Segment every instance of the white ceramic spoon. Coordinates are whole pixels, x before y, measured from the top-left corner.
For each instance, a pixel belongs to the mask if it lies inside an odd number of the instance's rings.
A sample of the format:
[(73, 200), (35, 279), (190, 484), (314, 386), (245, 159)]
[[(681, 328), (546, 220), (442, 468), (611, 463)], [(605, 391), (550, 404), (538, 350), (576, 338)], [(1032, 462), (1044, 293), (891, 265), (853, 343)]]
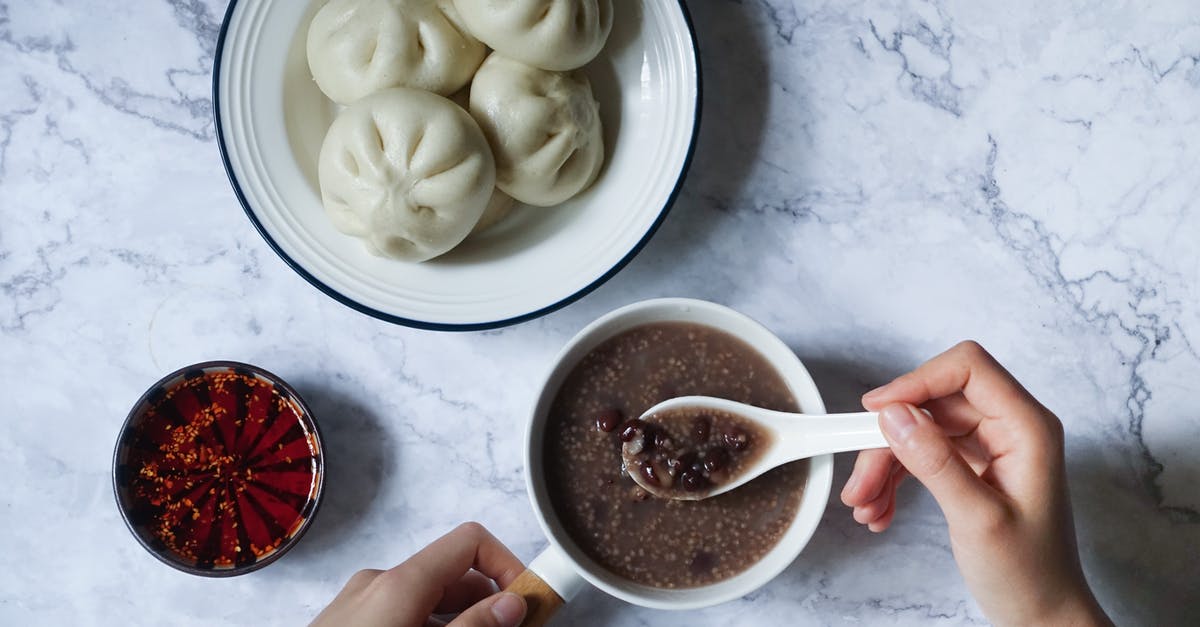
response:
[[(639, 419), (651, 425), (677, 420), (687, 420), (687, 424), (672, 430), (685, 431), (700, 413), (726, 413), (741, 419), (751, 433), (757, 429), (764, 437), (751, 439), (752, 449), (745, 450), (747, 463), (733, 473), (725, 473), (715, 485), (688, 490), (683, 487), (682, 475), (687, 469), (667, 469), (661, 465), (657, 468), (658, 483), (640, 471), (643, 462), (638, 455), (645, 450), (646, 442), (640, 434), (623, 445), (622, 456), (627, 470), (636, 483), (652, 495), (681, 500), (698, 500), (718, 495), (741, 486), (775, 467), (797, 460), (832, 453), (888, 447), (878, 425), (878, 413), (870, 412), (818, 415), (801, 414), (768, 410), (724, 399), (700, 396), (687, 396), (666, 400), (647, 410)], [(671, 482), (667, 487), (661, 484), (663, 480)]]

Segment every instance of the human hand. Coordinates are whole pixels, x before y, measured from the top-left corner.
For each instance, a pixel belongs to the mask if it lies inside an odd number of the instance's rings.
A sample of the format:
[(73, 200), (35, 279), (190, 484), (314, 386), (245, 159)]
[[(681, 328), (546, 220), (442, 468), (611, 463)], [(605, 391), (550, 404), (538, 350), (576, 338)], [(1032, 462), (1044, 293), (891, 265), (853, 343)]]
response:
[[(879, 533), (893, 522), (897, 488), (908, 473), (923, 483), (937, 501), (947, 520), (953, 554), (966, 583), (989, 619), (999, 625), (1069, 624), (1074, 625), (1112, 625), (1088, 588), (1079, 562), (1065, 473), (1063, 428), (1058, 418), (1035, 399), (976, 342), (963, 342), (888, 384), (865, 394), (861, 402), (870, 411), (880, 411), (880, 426), (891, 448), (862, 451), (840, 497), (854, 512), (854, 519)], [(931, 412), (932, 419), (916, 409), (917, 405)]]
[(397, 627), (438, 626), (447, 624), (433, 615), (460, 614), (449, 623), (449, 627), (516, 627), (526, 614), (526, 603), (520, 596), (507, 592), (497, 592), (496, 584), (505, 589), (525, 569), (518, 559), (480, 524), (471, 522), (460, 525), (399, 565), (389, 570), (363, 570), (353, 575), (338, 595), (313, 621), (312, 627)]

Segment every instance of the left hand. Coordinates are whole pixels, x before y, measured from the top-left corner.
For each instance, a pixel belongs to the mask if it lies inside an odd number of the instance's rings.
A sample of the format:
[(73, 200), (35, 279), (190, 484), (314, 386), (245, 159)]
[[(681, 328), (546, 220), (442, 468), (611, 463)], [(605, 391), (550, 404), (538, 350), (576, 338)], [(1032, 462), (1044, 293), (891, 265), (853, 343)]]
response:
[(524, 566), (507, 548), (480, 524), (471, 522), (460, 525), (399, 565), (387, 571), (371, 569), (356, 572), (330, 604), (312, 623), (312, 627), (413, 627), (446, 625), (434, 615), (459, 614), (448, 624), (453, 627), (516, 627), (524, 618), (527, 609), (524, 599), (512, 593), (497, 591), (497, 584), (504, 589), (523, 572)]

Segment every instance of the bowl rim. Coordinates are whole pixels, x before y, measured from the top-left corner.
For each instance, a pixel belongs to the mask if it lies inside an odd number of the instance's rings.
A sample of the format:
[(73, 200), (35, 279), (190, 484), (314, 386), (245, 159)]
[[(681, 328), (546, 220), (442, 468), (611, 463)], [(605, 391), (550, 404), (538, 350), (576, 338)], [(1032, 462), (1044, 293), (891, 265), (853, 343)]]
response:
[[(640, 325), (625, 322), (650, 311), (653, 322), (686, 321), (691, 310), (703, 311), (725, 320), (719, 324), (702, 323), (745, 342), (776, 368), (794, 394), (801, 392), (812, 402), (812, 409), (824, 413), (825, 405), (820, 390), (804, 362), (773, 330), (747, 314), (719, 302), (687, 297), (658, 297), (633, 302), (604, 313), (587, 323), (560, 347), (542, 376), (530, 406), (523, 436), (523, 459), (525, 488), (534, 516), (550, 547), (547, 551), (556, 551), (583, 580), (607, 594), (632, 604), (660, 610), (690, 610), (713, 606), (753, 593), (776, 578), (802, 555), (823, 520), (833, 480), (833, 454), (809, 457), (808, 474), (798, 510), (783, 537), (757, 562), (731, 578), (693, 588), (657, 589), (616, 575), (585, 554), (565, 530), (548, 496), (544, 472), (535, 473), (534, 468), (542, 462), (542, 436), (535, 432), (545, 427), (545, 417), (563, 379), (587, 353), (603, 342)], [(663, 593), (695, 594), (697, 590), (707, 593), (706, 598), (666, 599), (657, 596)], [(794, 530), (795, 551), (780, 552), (780, 546)], [(765, 350), (766, 346), (788, 356), (776, 362)], [(751, 574), (741, 588), (730, 586), (731, 582)], [(741, 325), (745, 331), (732, 331), (727, 325)], [(652, 590), (650, 597), (634, 589)], [(748, 338), (759, 335), (761, 342)], [(621, 327), (615, 331), (607, 327)]]
[(382, 311), (366, 305), (322, 282), (282, 249), (267, 231), (245, 195), (233, 169), (225, 139), (220, 96), (221, 68), (226, 37), (238, 0), (230, 0), (218, 34), (214, 56), (211, 89), (216, 140), (225, 172), (236, 197), (253, 226), (275, 254), (311, 285), (334, 300), (359, 312), (390, 323), (424, 330), (461, 332), (494, 329), (514, 325), (541, 317), (577, 301), (607, 282), (637, 256), (661, 226), (681, 192), (692, 163), (699, 137), (703, 97), (702, 66), (696, 31), (689, 11), (684, 0), (676, 0), (688, 30), (695, 67), (695, 100), (693, 108), (693, 121), (687, 149), (676, 181), (657, 217), (640, 239), (624, 256), (595, 280), (559, 301), (527, 313), (499, 320), (471, 323), (448, 323), (402, 317)]
[[(211, 360), (184, 366), (167, 374), (148, 387), (132, 406), (119, 430), (112, 455), (111, 476), (113, 495), (119, 513), (126, 527), (141, 546), (159, 561), (180, 571), (194, 575), (213, 578), (232, 577), (256, 571), (276, 561), (291, 549), (310, 528), (321, 506), (326, 477), (325, 458), (325, 448), (318, 424), (309, 406), (294, 388), (280, 377), (261, 367), (233, 360)], [(122, 501), (118, 476), (120, 455), (134, 418), (145, 405), (154, 391), (174, 379), (192, 370), (205, 370), (213, 368), (244, 369), (264, 378), (280, 388), (294, 400), (301, 410), (301, 418), (310, 428), (318, 447), (317, 467), (318, 483), (313, 499), (312, 510), (294, 534), (269, 555), (245, 566), (222, 569), (202, 569), (169, 558), (166, 551), (160, 551), (151, 546), (135, 527), (130, 519), (126, 504)]]

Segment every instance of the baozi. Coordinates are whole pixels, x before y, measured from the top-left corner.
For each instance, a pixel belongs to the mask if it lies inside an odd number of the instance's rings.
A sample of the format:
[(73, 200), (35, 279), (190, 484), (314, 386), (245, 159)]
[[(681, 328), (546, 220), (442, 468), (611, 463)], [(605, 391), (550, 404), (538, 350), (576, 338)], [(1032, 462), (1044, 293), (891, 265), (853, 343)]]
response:
[(486, 231), (505, 219), (512, 211), (515, 203), (514, 199), (498, 189), (495, 189), (482, 215), (470, 233), (472, 236)]
[(492, 196), (495, 183), (495, 165), (485, 137), (467, 112), (443, 97), (425, 91), (407, 88), (393, 88), (362, 98), (342, 111), (332, 123), (319, 154), (318, 173), (324, 207), (336, 228), (345, 233), (362, 238), (373, 253), (408, 261), (424, 261), (446, 252), (461, 242), (478, 222)]
[(487, 58), (473, 79), (470, 95), (470, 109), (491, 146), (496, 161), (497, 187), (520, 202), (540, 206), (556, 205), (576, 195), (594, 181), (603, 163), (604, 151), (599, 106), (593, 96), (589, 81), (581, 75), (543, 70), (506, 57), (497, 52)]
[(336, 103), (348, 104), (381, 89), (392, 87), (412, 87), (446, 95), (453, 93), (468, 83), (486, 54), (485, 46), (467, 32), (451, 0), (330, 0), (313, 18), (307, 35), (307, 57), (313, 78), (324, 93)]
[(612, 28), (613, 12), (611, 0), (454, 0), (458, 11), (470, 32), (490, 47), (506, 56), (540, 68), (561, 71), (579, 68), (593, 59), (603, 48)]

